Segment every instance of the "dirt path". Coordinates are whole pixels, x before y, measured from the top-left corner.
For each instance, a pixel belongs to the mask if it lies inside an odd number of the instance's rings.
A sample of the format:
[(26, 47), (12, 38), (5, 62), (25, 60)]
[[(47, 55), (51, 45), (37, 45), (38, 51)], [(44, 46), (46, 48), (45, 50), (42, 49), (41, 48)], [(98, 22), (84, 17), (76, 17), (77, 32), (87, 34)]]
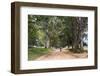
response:
[(72, 53), (67, 50), (63, 49), (62, 49), (61, 53), (59, 49), (52, 49), (54, 50), (50, 53), (42, 56), (36, 59), (37, 60), (57, 60), (70, 59), (83, 58), (87, 58), (88, 54), (87, 56), (87, 53), (82, 53), (80, 54), (76, 53)]

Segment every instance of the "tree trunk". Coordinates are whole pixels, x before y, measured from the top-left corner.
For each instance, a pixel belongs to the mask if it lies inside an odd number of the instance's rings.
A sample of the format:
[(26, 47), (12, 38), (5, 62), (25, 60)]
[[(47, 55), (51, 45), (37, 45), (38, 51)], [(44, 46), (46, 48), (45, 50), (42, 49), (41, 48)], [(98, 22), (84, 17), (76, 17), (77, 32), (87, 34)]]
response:
[(46, 40), (45, 43), (45, 48), (49, 48), (50, 43), (49, 40)]
[(48, 34), (48, 29), (46, 29), (46, 33), (45, 40), (45, 48), (49, 48), (50, 44), (50, 42)]

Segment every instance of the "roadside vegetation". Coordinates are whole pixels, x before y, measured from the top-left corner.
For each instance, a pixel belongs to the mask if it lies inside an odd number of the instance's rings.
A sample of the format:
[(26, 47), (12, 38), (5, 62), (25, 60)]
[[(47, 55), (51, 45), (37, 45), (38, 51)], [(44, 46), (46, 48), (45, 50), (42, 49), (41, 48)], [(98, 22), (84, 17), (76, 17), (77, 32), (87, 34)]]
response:
[(29, 48), (28, 51), (28, 58), (29, 60), (33, 60), (43, 55), (45, 55), (51, 52), (51, 49), (49, 48)]

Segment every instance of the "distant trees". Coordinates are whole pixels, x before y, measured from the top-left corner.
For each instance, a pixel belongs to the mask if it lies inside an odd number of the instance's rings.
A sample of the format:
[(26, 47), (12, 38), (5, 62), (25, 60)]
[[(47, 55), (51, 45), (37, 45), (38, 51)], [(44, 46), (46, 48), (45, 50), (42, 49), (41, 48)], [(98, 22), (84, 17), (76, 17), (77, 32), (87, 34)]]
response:
[(50, 16), (34, 15), (28, 15), (28, 45), (37, 46), (42, 46), (46, 48), (54, 47), (57, 48), (62, 48), (68, 46), (68, 47), (72, 46), (72, 49), (81, 51), (82, 47), (83, 49), (82, 42), (82, 37), (84, 32), (87, 31), (87, 24), (88, 20), (87, 17), (76, 17), (60, 16)]

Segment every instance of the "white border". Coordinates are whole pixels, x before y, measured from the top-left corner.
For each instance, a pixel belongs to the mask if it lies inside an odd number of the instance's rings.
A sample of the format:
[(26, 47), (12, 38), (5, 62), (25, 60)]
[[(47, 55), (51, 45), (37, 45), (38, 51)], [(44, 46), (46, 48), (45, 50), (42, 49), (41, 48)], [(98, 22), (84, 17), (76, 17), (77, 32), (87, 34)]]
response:
[[(65, 9), (49, 8), (32, 7), (31, 7), (21, 7), (20, 10), (20, 15), (21, 19), (20, 24), (20, 45), (21, 43), (20, 48), (21, 46), (20, 51), (20, 68), (21, 70), (30, 69), (34, 69), (49, 68), (67, 67), (83, 66), (94, 65), (94, 11), (82, 10)], [(52, 15), (61, 16), (75, 16), (88, 17), (88, 58), (86, 59), (81, 59), (65, 60), (61, 60), (51, 61), (53, 60), (49, 61), (28, 61), (28, 14), (39, 15), (50, 15), (54, 16)]]

